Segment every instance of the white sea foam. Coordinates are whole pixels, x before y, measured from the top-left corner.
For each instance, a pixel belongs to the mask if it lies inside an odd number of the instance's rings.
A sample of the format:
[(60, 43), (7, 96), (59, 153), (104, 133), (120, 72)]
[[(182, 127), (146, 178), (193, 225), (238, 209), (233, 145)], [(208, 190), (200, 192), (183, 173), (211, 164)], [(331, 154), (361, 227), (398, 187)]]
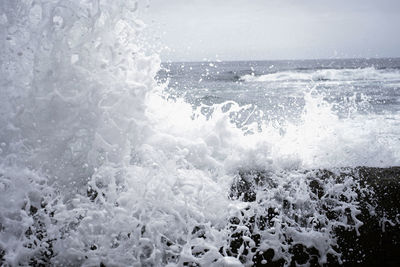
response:
[(257, 76), (253, 75), (245, 75), (240, 79), (249, 82), (266, 82), (289, 81), (358, 81), (362, 80), (369, 81), (379, 80), (390, 81), (400, 81), (400, 73), (398, 69), (390, 70), (385, 69), (381, 70), (370, 67), (369, 68), (349, 69), (326, 69), (320, 70), (298, 71), (285, 71), (262, 75)]
[[(182, 99), (173, 100), (154, 79), (160, 63), (157, 55), (145, 55), (136, 39), (144, 25), (134, 17), (136, 6), (124, 1), (83, 1), (13, 1), (0, 3), (1, 29), (1, 46), (0, 165), (0, 250), (4, 252), (4, 262), (11, 265), (26, 265), (35, 260), (47, 260), (54, 265), (84, 266), (105, 265), (181, 265), (188, 260), (202, 265), (221, 264), (239, 266), (239, 261), (225, 253), (230, 241), (229, 217), (237, 216), (245, 206), (242, 202), (228, 199), (230, 185), (239, 169), (258, 169), (276, 172), (277, 194), (285, 194), (295, 202), (307, 203), (303, 214), (317, 209), (306, 188), (306, 180), (297, 169), (364, 165), (383, 166), (399, 164), (399, 140), (391, 137), (398, 135), (398, 125), (384, 123), (380, 117), (363, 117), (340, 119), (319, 95), (305, 94), (306, 105), (301, 121), (278, 129), (263, 121), (239, 129), (230, 116), (243, 110), (237, 103), (229, 102), (209, 107), (201, 106), (196, 110)], [(294, 214), (285, 214), (276, 221), (274, 230), (260, 231), (264, 248), (274, 248), (278, 255), (290, 260), (290, 254), (281, 234), (280, 223), (287, 223), (286, 234), (296, 241), (304, 241), (316, 247), (324, 257), (335, 243), (329, 224), (323, 231), (289, 222)], [(333, 194), (345, 190), (328, 183), (327, 187)], [(266, 203), (276, 203), (276, 195), (264, 195)], [(250, 216), (258, 211), (259, 207), (252, 205), (247, 212)], [(202, 114), (203, 107), (212, 111), (209, 118)], [(195, 229), (203, 230), (205, 238), (198, 238)], [(357, 207), (354, 201), (348, 204), (356, 214)], [(344, 203), (338, 202), (338, 209), (343, 209)]]

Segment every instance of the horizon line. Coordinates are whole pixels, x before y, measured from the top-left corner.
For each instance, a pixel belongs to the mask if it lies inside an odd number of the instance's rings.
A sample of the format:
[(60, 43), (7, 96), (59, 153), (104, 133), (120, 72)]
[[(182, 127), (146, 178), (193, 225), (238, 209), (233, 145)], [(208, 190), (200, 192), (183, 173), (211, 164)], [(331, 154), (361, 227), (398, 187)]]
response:
[(243, 59), (233, 60), (230, 59), (228, 60), (177, 60), (179, 61), (169, 60), (165, 61), (161, 60), (161, 63), (200, 63), (207, 62), (211, 63), (230, 62), (256, 62), (277, 61), (308, 61), (319, 60), (323, 61), (328, 60), (361, 60), (392, 59), (400, 59), (400, 55), (395, 57), (357, 57), (329, 58), (315, 58), (293, 59), (251, 59), (247, 60)]

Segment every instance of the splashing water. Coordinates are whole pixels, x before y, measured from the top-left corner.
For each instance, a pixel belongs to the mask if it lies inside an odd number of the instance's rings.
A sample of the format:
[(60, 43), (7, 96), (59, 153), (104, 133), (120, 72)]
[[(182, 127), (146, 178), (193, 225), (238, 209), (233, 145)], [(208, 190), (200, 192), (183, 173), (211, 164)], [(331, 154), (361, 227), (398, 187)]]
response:
[[(259, 228), (253, 231), (261, 236), (262, 248), (273, 248), (277, 258), (282, 257), (289, 262), (291, 254), (286, 239), (316, 247), (321, 255), (320, 263), (325, 263), (327, 253), (338, 254), (331, 248), (336, 244), (331, 228), (345, 223), (340, 219), (326, 223), (320, 229), (292, 219), (300, 214), (324, 221), (326, 215), (320, 209), (307, 185), (307, 175), (298, 170), (308, 168), (322, 168), (365, 165), (384, 166), (399, 164), (399, 141), (376, 133), (396, 128), (395, 119), (390, 126), (379, 118), (369, 117), (362, 127), (353, 127), (358, 118), (340, 119), (323, 97), (311, 92), (304, 95), (305, 105), (300, 121), (278, 129), (262, 119), (262, 112), (230, 101), (210, 106), (204, 105), (195, 108), (181, 98), (171, 99), (165, 84), (156, 83), (155, 77), (160, 67), (158, 55), (145, 55), (145, 44), (137, 40), (145, 25), (135, 17), (138, 3), (131, 1), (82, 0), (76, 1), (18, 1), (0, 2), (1, 82), (0, 133), (0, 263), (11, 265), (47, 264), (71, 266), (124, 265), (182, 265), (189, 262), (204, 266), (225, 264), (229, 266), (251, 265), (253, 255), (242, 248), (233, 252), (234, 232), (247, 227), (243, 218), (232, 224), (232, 218), (255, 216), (262, 209), (277, 205), (282, 197), (298, 204), (299, 210), (281, 213), (269, 229)], [(247, 204), (229, 196), (231, 185), (240, 170), (267, 170), (277, 187), (263, 194), (262, 203)], [(325, 186), (330, 193), (330, 202), (339, 213), (350, 207), (353, 218), (358, 212), (357, 202), (352, 196), (356, 183), (349, 178), (340, 187), (329, 181)], [(351, 200), (347, 203), (336, 201), (341, 193)], [(355, 228), (362, 224), (355, 219)], [(373, 145), (371, 139), (380, 136)]]

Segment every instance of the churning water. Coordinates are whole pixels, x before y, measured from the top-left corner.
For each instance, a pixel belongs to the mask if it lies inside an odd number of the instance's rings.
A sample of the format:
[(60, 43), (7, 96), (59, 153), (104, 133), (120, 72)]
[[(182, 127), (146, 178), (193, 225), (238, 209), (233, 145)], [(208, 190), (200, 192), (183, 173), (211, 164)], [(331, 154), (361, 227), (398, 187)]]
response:
[[(354, 60), (174, 63), (161, 65), (158, 55), (145, 55), (146, 43), (138, 40), (144, 25), (136, 16), (137, 4), (126, 1), (80, 0), (52, 1), (17, 0), (0, 2), (0, 263), (6, 266), (25, 265), (105, 266), (224, 265), (229, 266), (252, 265), (254, 255), (272, 248), (276, 259), (283, 258), (288, 265), (292, 254), (290, 244), (302, 243), (317, 250), (319, 264), (325, 263), (329, 254), (339, 258), (333, 228), (341, 224), (357, 230), (362, 224), (355, 216), (359, 213), (358, 202), (353, 196), (358, 183), (349, 177), (339, 185), (329, 181), (324, 184), (325, 191), (329, 193), (330, 207), (340, 214), (349, 211), (353, 219), (351, 225), (345, 215), (329, 219), (311, 191), (305, 170), (363, 166), (384, 167), (400, 165), (400, 59)], [(250, 173), (255, 170), (268, 173), (275, 185), (272, 190), (260, 192), (256, 202), (244, 202), (241, 197), (232, 197), (231, 185), (241, 172)], [(256, 227), (250, 231), (258, 236), (257, 252), (246, 248), (255, 247), (253, 238), (241, 236), (247, 245), (233, 245), (236, 237), (231, 233), (249, 231), (245, 218), (254, 217), (268, 207), (276, 207), (275, 214), (268, 227)], [(297, 209), (279, 213), (283, 198), (297, 204)], [(340, 199), (345, 194), (347, 201)]]

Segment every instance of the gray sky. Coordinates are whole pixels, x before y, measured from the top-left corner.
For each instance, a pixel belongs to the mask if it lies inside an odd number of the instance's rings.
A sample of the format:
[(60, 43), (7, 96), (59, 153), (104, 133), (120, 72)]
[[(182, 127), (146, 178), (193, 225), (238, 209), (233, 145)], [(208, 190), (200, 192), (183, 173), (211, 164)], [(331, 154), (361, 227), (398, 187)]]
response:
[(328, 58), (365, 57), (400, 57), (400, 0), (247, 0), (149, 0), (150, 4), (149, 8), (141, 11), (142, 19), (148, 24), (147, 33), (154, 38), (159, 38), (156, 44), (170, 48), (161, 53), (162, 60), (183, 61), (194, 61), (206, 59), (213, 60), (240, 60)]

